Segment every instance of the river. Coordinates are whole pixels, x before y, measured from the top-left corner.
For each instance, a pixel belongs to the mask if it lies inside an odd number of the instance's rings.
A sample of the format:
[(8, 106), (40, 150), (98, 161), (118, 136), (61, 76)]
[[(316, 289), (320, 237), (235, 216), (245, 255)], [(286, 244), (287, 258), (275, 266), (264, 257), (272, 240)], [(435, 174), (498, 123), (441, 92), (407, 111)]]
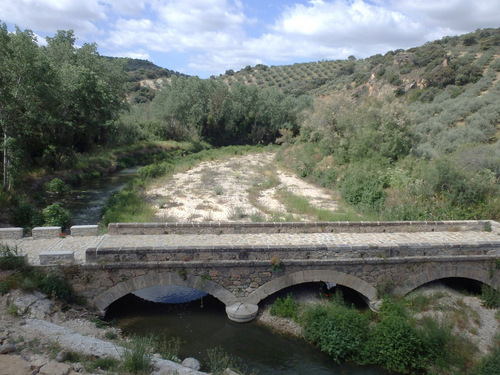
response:
[(224, 305), (213, 297), (207, 296), (187, 303), (152, 303), (130, 295), (110, 306), (106, 319), (113, 320), (126, 334), (147, 335), (152, 334), (180, 338), (182, 343), (179, 358), (195, 357), (204, 365), (203, 370), (207, 371), (207, 349), (221, 348), (232, 356), (239, 359), (245, 373), (277, 375), (307, 374), (322, 375), (385, 375), (389, 373), (379, 368), (357, 366), (350, 364), (337, 364), (327, 355), (305, 340), (288, 335), (278, 334), (256, 321), (243, 324), (233, 322), (226, 317)]
[(124, 169), (112, 174), (101, 178), (91, 179), (83, 182), (80, 186), (72, 188), (65, 196), (62, 203), (65, 208), (70, 211), (70, 221), (68, 227), (75, 225), (94, 225), (99, 223), (102, 218), (102, 211), (107, 199), (110, 197), (113, 192), (123, 189), (131, 180), (137, 176), (138, 167)]
[[(376, 368), (334, 363), (330, 357), (302, 339), (277, 333), (255, 321), (244, 324), (232, 322), (227, 318), (224, 305), (213, 297), (205, 296), (200, 299), (201, 294), (193, 290), (179, 289), (175, 287), (159, 293), (164, 297), (156, 298), (138, 293), (142, 297), (147, 297), (152, 303), (133, 295), (129, 295), (113, 304), (108, 310), (107, 319), (113, 320), (126, 334), (153, 334), (181, 338), (180, 358), (195, 357), (206, 366), (207, 356), (207, 349), (219, 347), (231, 355), (240, 359), (246, 373), (277, 375), (308, 374), (321, 375), (387, 375), (386, 371)], [(128, 168), (109, 176), (98, 179), (91, 180), (72, 190), (65, 199), (64, 205), (71, 213), (71, 225), (81, 225), (96, 224), (101, 220), (104, 204), (112, 193), (120, 190), (137, 175), (138, 168)], [(178, 303), (195, 298), (195, 301)]]

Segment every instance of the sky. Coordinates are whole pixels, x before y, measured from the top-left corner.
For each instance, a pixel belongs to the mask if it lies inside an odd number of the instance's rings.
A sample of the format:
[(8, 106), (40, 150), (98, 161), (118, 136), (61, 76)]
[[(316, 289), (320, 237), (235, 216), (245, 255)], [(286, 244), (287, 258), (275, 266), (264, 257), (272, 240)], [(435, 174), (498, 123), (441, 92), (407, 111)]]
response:
[(58, 30), (74, 30), (78, 45), (96, 42), (100, 55), (146, 59), (162, 67), (203, 78), (221, 74), (230, 69), (237, 71), (248, 65), (264, 64), (269, 66), (326, 60), (345, 59), (349, 56), (365, 58), (378, 53), (384, 54), (390, 50), (411, 48), (447, 36), (460, 35), (482, 28), (500, 28), (500, 0), (261, 0), (0, 0), (0, 22), (6, 23), (9, 31), (14, 31), (17, 25), (21, 30), (30, 29), (37, 35), (38, 42), (43, 45), (46, 36), (53, 37)]

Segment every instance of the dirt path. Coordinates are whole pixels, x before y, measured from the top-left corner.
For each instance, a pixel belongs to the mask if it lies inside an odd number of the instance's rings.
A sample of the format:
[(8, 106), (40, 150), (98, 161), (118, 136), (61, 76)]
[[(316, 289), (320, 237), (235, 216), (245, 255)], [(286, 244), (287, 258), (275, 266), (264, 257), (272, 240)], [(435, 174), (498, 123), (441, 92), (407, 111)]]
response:
[(166, 182), (149, 190), (147, 195), (157, 209), (156, 216), (158, 220), (179, 222), (194, 221), (263, 221), (296, 220), (305, 221), (318, 220), (314, 217), (303, 213), (290, 214), (280, 197), (284, 191), (306, 199), (313, 206), (320, 209), (333, 211), (337, 210), (337, 203), (328, 191), (306, 182), (289, 172), (279, 169), (275, 162), (275, 153), (260, 153), (220, 160), (204, 162), (184, 173), (175, 174)]

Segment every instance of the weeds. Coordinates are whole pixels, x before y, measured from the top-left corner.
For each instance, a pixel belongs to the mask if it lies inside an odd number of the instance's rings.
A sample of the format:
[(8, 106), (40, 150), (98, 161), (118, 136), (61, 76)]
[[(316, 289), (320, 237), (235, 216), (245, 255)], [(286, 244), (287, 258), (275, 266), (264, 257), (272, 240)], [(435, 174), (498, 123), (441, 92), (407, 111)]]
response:
[(131, 347), (129, 350), (125, 350), (122, 359), (122, 369), (134, 375), (149, 374), (152, 369), (151, 351), (154, 346), (154, 338), (151, 336), (133, 336), (131, 342)]
[(220, 375), (224, 373), (226, 369), (230, 369), (240, 374), (244, 373), (243, 365), (242, 360), (238, 358), (233, 356), (226, 352), (222, 347), (216, 347), (211, 349), (207, 349), (207, 357), (208, 365), (210, 372), (214, 375)]
[(284, 298), (278, 297), (275, 302), (271, 305), (270, 312), (271, 315), (275, 316), (292, 318), (296, 322), (298, 318), (298, 313), (299, 303), (293, 300), (291, 293), (290, 293)]
[(483, 306), (484, 306), (488, 308), (499, 308), (500, 306), (500, 293), (498, 292), (493, 288), (487, 285), (483, 284), (481, 288), (481, 293), (480, 297), (482, 301)]

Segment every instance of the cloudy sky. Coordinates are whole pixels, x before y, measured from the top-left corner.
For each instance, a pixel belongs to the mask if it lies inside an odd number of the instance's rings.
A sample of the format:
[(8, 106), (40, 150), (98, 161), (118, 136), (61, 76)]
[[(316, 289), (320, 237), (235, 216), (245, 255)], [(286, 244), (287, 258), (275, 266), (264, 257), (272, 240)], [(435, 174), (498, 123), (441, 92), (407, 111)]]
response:
[(39, 42), (43, 42), (46, 36), (53, 36), (57, 30), (74, 30), (79, 45), (88, 42), (96, 42), (102, 55), (140, 58), (149, 60), (162, 67), (205, 78), (223, 73), (228, 69), (238, 70), (250, 64), (280, 65), (331, 59), (344, 59), (351, 55), (362, 58), (400, 48), (406, 49), (449, 35), (457, 35), (474, 31), (479, 28), (500, 27), (500, 0), (151, 0), (2, 0), (0, 4), (0, 21), (5, 22), (11, 31), (16, 25), (22, 29), (31, 29), (38, 36)]

